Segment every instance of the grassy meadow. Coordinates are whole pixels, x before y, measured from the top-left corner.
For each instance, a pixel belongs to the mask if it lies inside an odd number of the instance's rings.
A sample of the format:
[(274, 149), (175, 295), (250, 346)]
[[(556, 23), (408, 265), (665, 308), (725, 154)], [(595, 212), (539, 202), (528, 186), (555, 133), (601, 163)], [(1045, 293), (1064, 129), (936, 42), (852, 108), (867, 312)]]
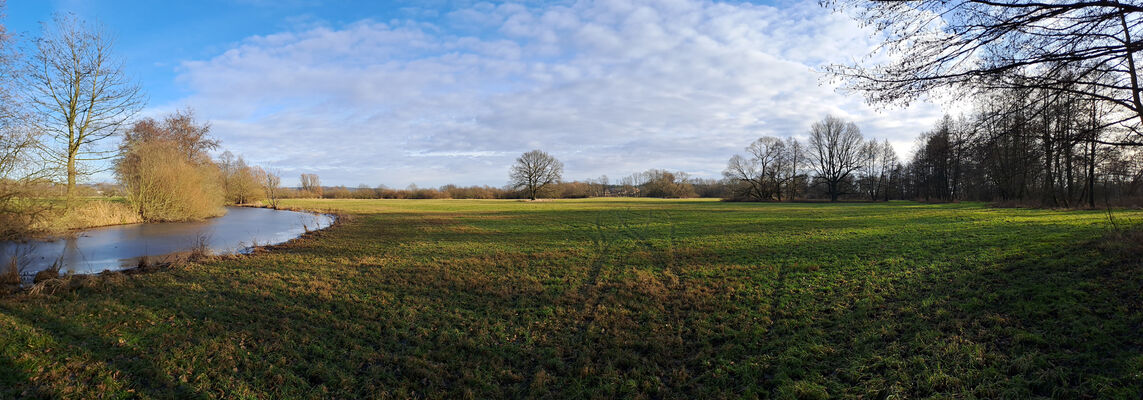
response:
[[(591, 199), (530, 202), (461, 200), (288, 200), (284, 206), (338, 211), (347, 215), (342, 224), (269, 251), (242, 257), (223, 257), (151, 273), (101, 278), (98, 283), (50, 295), (0, 298), (0, 397), (135, 398), (492, 398), (515, 397), (627, 398), (1139, 398), (1143, 392), (1143, 257), (1137, 245), (1105, 240), (1110, 226), (1105, 212), (990, 208), (983, 204), (918, 204), (732, 203), (704, 200)], [(1143, 212), (1117, 212), (1119, 225), (1143, 221)]]

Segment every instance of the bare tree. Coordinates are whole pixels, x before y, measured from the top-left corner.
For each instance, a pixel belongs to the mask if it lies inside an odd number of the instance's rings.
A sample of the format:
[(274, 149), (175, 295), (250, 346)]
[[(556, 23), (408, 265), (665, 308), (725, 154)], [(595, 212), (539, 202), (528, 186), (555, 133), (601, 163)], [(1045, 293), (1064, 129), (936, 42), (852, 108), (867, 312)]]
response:
[(735, 154), (729, 159), (727, 167), (723, 172), (723, 176), (730, 181), (740, 183), (734, 195), (745, 197), (745, 199), (756, 201), (762, 201), (769, 200), (770, 196), (766, 178), (756, 160), (751, 159)]
[[(0, 183), (3, 187), (10, 186), (9, 182), (13, 180), (27, 162), (28, 151), (35, 145), (35, 137), (25, 124), (27, 119), (20, 108), (21, 102), (17, 101), (16, 92), (18, 75), (13, 67), (17, 55), (13, 50), (11, 37), (4, 26), (0, 24)], [(0, 205), (7, 200), (7, 191), (0, 191)], [(0, 11), (5, 4), (0, 0)]]
[[(124, 133), (124, 144), (149, 140), (165, 140), (173, 142), (190, 159), (206, 157), (208, 151), (218, 149), (220, 141), (210, 137), (210, 124), (206, 122), (196, 122), (194, 110), (186, 109), (178, 110), (159, 121), (152, 118), (144, 118), (132, 124), (131, 128)], [(227, 152), (223, 156), (231, 153)]]
[(860, 179), (863, 191), (867, 194), (872, 201), (876, 201), (881, 193), (889, 190), (888, 183), (890, 176), (898, 161), (895, 151), (890, 143), (886, 140), (879, 142), (871, 139), (861, 146), (861, 166), (859, 170), (861, 175)]
[(320, 179), (317, 174), (303, 173), (300, 177), (300, 181), (301, 189), (313, 196), (321, 198), (323, 194)]
[(262, 177), (258, 174), (261, 170), (247, 164), (242, 156), (236, 156), (226, 150), (221, 156), (218, 162), (222, 184), (227, 202), (235, 204), (249, 204), (260, 200), (265, 196)]
[(517, 189), (523, 189), (531, 200), (535, 200), (537, 196), (546, 186), (556, 183), (561, 179), (563, 168), (563, 163), (547, 153), (540, 150), (533, 150), (522, 155), (517, 159), (511, 170), (510, 179), (512, 186)]
[(734, 155), (728, 162), (728, 166), (723, 172), (724, 177), (740, 183), (739, 195), (754, 201), (766, 201), (773, 200), (775, 195), (781, 200), (780, 183), (776, 180), (786, 158), (785, 143), (775, 137), (762, 137), (751, 143), (746, 149), (748, 156)]
[(802, 173), (802, 168), (806, 167), (806, 146), (793, 137), (786, 137), (785, 142), (785, 157), (782, 163), (778, 168), (777, 178), (781, 185), (785, 186), (786, 199), (793, 199), (798, 197), (798, 189), (805, 182), (805, 177)]
[(259, 177), (269, 205), (273, 208), (277, 208), (278, 206), (281, 193), (280, 188), (281, 179), (280, 176), (280, 172), (274, 170), (264, 169), (260, 167), (255, 167), (255, 175)]
[(846, 87), (862, 92), (874, 103), (907, 103), (939, 88), (959, 92), (1036, 89), (1059, 94), (1067, 93), (1108, 104), (1120, 111), (1101, 126), (1121, 125), (1135, 133), (1118, 145), (1143, 145), (1143, 86), (1140, 82), (1137, 54), (1143, 46), (1143, 5), (1125, 1), (925, 0), (901, 1), (822, 0), (824, 5), (850, 12), (859, 20), (881, 32), (885, 42), (877, 51), (887, 62), (876, 65), (835, 65), (826, 69), (846, 82)]
[(782, 200), (796, 195), (801, 165), (805, 164), (805, 147), (794, 138), (779, 139), (774, 137), (761, 137), (746, 148), (748, 156), (735, 155), (729, 160), (727, 168), (723, 172), (724, 177), (739, 184), (733, 196), (755, 201)]
[(869, 196), (871, 200), (876, 200), (880, 188), (880, 184), (878, 167), (880, 163), (881, 152), (879, 143), (873, 139), (864, 143), (860, 149), (860, 163), (858, 183), (864, 193)]
[(817, 170), (818, 178), (826, 184), (831, 201), (836, 201), (841, 193), (841, 186), (851, 174), (860, 167), (860, 151), (863, 140), (859, 128), (853, 123), (828, 115), (824, 119), (811, 125), (809, 144), (812, 159)]
[(900, 161), (894, 148), (887, 139), (881, 143), (878, 169), (878, 186), (884, 186), (884, 199), (888, 202), (891, 190), (893, 171), (899, 167)]
[(51, 139), (43, 146), (46, 154), (53, 163), (63, 168), (66, 174), (69, 204), (74, 196), (77, 177), (85, 172), (83, 162), (108, 159), (114, 156), (114, 151), (99, 149), (100, 142), (111, 137), (142, 108), (144, 100), (139, 87), (127, 78), (122, 68), (123, 64), (112, 56), (113, 40), (98, 28), (92, 29), (74, 15), (57, 15), (52, 26), (36, 41), (36, 51), (27, 64), (30, 89), (30, 104), (37, 116), (38, 128)]

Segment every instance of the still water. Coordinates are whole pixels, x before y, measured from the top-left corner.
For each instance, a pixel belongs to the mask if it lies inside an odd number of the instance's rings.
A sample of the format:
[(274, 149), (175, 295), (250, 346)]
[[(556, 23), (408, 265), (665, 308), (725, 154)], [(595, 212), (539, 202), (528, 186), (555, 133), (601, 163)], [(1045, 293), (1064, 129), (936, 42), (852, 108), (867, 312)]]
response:
[(61, 272), (82, 274), (129, 268), (137, 265), (141, 257), (160, 259), (165, 255), (189, 252), (203, 239), (213, 254), (242, 253), (254, 245), (262, 246), (281, 243), (297, 237), (309, 230), (322, 229), (331, 225), (335, 219), (329, 215), (258, 208), (228, 207), (227, 215), (198, 222), (170, 223), (148, 223), (96, 228), (80, 232), (72, 237), (48, 241), (0, 242), (0, 260), (5, 269), (13, 256), (17, 258), (22, 274), (31, 274), (48, 268), (58, 261), (62, 264)]

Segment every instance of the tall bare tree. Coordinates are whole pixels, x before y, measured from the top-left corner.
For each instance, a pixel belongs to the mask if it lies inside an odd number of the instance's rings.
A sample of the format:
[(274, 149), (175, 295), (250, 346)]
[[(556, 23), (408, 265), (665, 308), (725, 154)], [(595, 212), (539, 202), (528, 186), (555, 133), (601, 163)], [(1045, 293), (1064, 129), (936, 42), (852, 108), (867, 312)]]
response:
[(798, 188), (801, 187), (804, 180), (803, 169), (807, 161), (806, 150), (804, 145), (795, 138), (789, 137), (784, 140), (785, 148), (785, 156), (782, 161), (778, 166), (776, 175), (780, 185), (785, 188), (784, 192), (788, 200), (798, 197)]
[[(17, 57), (12, 45), (12, 37), (8, 34), (5, 26), (0, 25), (0, 189), (6, 188), (27, 161), (28, 153), (35, 143), (32, 133), (25, 124), (26, 118), (19, 106), (21, 102), (17, 100), (16, 90), (18, 85), (17, 79), (18, 75), (14, 68), (14, 64)], [(0, 205), (6, 200), (9, 192), (5, 190), (0, 190)], [(4, 2), (0, 0), (0, 13), (4, 7)]]
[(859, 129), (855, 124), (827, 114), (824, 119), (812, 125), (810, 131), (809, 146), (812, 160), (817, 170), (818, 178), (827, 185), (827, 190), (831, 201), (837, 201), (842, 189), (841, 185), (849, 178), (851, 174), (861, 166), (861, 156), (860, 152), (863, 140)]
[(861, 166), (859, 170), (861, 175), (860, 179), (863, 190), (872, 201), (876, 201), (881, 193), (889, 190), (888, 183), (891, 173), (898, 161), (895, 151), (890, 143), (886, 140), (879, 142), (875, 140), (868, 140), (861, 148)]
[(30, 94), (30, 105), (36, 114), (38, 127), (50, 140), (45, 141), (43, 147), (48, 158), (66, 173), (68, 204), (74, 196), (77, 177), (88, 171), (84, 167), (84, 162), (109, 159), (114, 156), (114, 151), (100, 148), (100, 143), (111, 137), (141, 109), (144, 103), (140, 87), (128, 79), (123, 69), (123, 63), (112, 55), (113, 40), (99, 28), (92, 28), (75, 15), (57, 15), (36, 42), (35, 51), (27, 64)]
[(512, 167), (510, 175), (511, 184), (514, 188), (524, 190), (530, 200), (535, 200), (540, 192), (546, 187), (560, 181), (563, 170), (563, 163), (547, 153), (540, 150), (533, 150), (520, 156)]

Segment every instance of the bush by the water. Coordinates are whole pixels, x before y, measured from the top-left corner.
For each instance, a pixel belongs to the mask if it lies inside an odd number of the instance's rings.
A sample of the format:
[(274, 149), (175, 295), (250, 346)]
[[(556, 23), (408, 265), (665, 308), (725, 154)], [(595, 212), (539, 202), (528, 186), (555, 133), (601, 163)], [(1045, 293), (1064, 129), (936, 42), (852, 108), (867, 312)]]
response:
[(120, 182), (125, 186), (128, 202), (143, 221), (178, 221), (197, 220), (224, 214), (225, 193), (220, 183), (220, 169), (210, 158), (206, 151), (217, 147), (218, 142), (208, 137), (209, 126), (205, 124), (196, 124), (192, 112), (186, 111), (170, 115), (161, 122), (149, 119), (136, 123), (126, 135), (121, 149), (122, 155), (116, 164), (116, 173)]
[(179, 221), (203, 219), (223, 214), (224, 196), (218, 182), (218, 169), (213, 163), (190, 160), (173, 142), (157, 140), (134, 144), (120, 161), (116, 171), (120, 180), (127, 187), (128, 201), (141, 219), (148, 221)]

